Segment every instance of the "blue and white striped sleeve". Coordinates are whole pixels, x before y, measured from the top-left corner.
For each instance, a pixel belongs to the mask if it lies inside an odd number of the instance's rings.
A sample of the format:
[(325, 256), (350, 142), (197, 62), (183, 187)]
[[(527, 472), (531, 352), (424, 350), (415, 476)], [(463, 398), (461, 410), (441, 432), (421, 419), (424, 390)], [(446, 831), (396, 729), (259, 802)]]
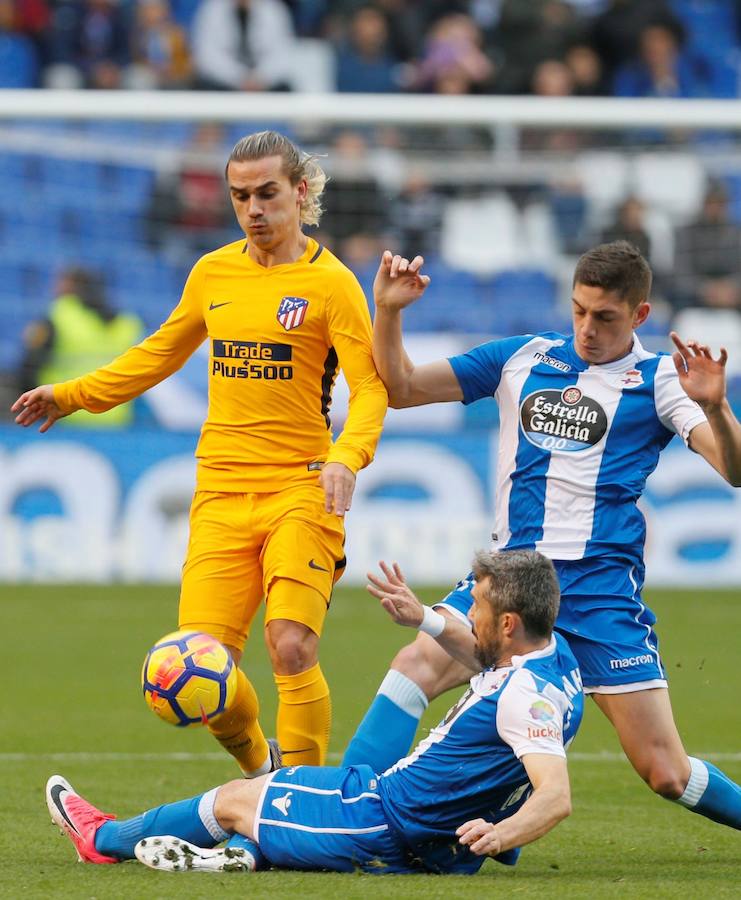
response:
[(504, 365), (518, 350), (532, 339), (534, 335), (522, 335), (489, 342), (482, 344), (463, 354), (448, 359), (462, 389), (463, 395), (463, 403), (467, 405), (481, 398), (493, 396), (498, 387)]

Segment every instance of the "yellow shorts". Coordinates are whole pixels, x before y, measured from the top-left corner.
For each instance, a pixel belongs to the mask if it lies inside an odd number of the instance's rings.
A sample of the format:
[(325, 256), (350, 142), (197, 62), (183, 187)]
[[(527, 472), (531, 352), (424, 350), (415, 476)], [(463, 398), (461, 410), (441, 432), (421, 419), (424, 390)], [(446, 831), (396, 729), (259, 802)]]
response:
[[(344, 571), (344, 520), (324, 511), (324, 492), (318, 484), (300, 484), (272, 493), (224, 493), (196, 491), (191, 508), (189, 545), (183, 571), (179, 615), (179, 627), (206, 631), (228, 645), (241, 648), (248, 637), (250, 625), (263, 598), (268, 597), (267, 618), (287, 618), (302, 623), (320, 635), (334, 584)], [(312, 607), (275, 610), (271, 615), (269, 596), (271, 583), (278, 578), (286, 578), (314, 588), (318, 593), (318, 602)]]

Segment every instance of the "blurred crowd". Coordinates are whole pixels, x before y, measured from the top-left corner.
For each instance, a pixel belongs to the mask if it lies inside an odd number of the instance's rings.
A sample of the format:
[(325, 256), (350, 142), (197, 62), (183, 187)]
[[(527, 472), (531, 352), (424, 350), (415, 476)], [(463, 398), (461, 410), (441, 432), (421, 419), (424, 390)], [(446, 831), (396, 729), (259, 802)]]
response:
[[(678, 330), (716, 328), (708, 340), (725, 341), (741, 361), (741, 151), (734, 135), (688, 130), (521, 128), (513, 138), (487, 125), (452, 126), (442, 121), (436, 125), (351, 127), (318, 123), (295, 133), (290, 123), (249, 123), (249, 130), (276, 126), (319, 155), (329, 175), (321, 227), (312, 233), (356, 272), (369, 298), (379, 255), (386, 246), (410, 256), (423, 252), (433, 279), (425, 300), (408, 311), (405, 325), (410, 331), (491, 334), (567, 328), (573, 258), (597, 242), (626, 238), (643, 250), (655, 273), (655, 313), (648, 326), (661, 341), (672, 323)], [(130, 0), (0, 0), (0, 87), (261, 91), (326, 90), (344, 92), (568, 96), (737, 97), (741, 67), (741, 0)], [(199, 255), (239, 237), (224, 184), (223, 161), (244, 127), (224, 124), (71, 122), (42, 125), (40, 150), (7, 131), (0, 154), (0, 231), (5, 245), (0, 267), (0, 389), (4, 370), (26, 385), (48, 366), (53, 340), (87, 320), (91, 348), (129, 329), (155, 327), (175, 301), (187, 269)], [(45, 235), (45, 254), (37, 253), (40, 233)], [(125, 309), (137, 323), (114, 312)]]
[(0, 87), (198, 89), (244, 91), (321, 89), (344, 92), (420, 92), (442, 94), (536, 94), (545, 96), (738, 97), (741, 0), (407, 0), (51, 0), (0, 0)]

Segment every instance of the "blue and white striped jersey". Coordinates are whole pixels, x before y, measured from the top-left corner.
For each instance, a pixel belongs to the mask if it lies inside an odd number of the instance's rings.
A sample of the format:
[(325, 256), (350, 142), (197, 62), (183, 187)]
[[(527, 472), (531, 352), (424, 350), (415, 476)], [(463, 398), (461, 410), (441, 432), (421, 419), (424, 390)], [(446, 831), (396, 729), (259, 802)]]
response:
[(513, 815), (529, 796), (530, 786), (521, 758), (530, 752), (565, 756), (565, 749), (577, 731), (584, 711), (579, 667), (566, 641), (555, 633), (547, 648), (512, 658), (512, 666), (486, 670), (471, 679), (469, 688), (441, 722), (410, 754), (380, 776), (377, 790), (389, 821), (420, 856), (435, 855), (453, 842), (455, 829), (466, 821), (480, 817), (495, 822)]
[(686, 443), (693, 428), (706, 420), (701, 408), (687, 397), (678, 380), (671, 355), (646, 352), (635, 335), (631, 352), (621, 360), (599, 365), (588, 365), (574, 350), (573, 337), (546, 332), (489, 342), (450, 359), (467, 404), (492, 395), (499, 405), (501, 425), (497, 471), (494, 540), (497, 549), (535, 549), (552, 559), (571, 560), (603, 556), (622, 557), (641, 564), (646, 530), (644, 519), (636, 504), (662, 450), (676, 432)]

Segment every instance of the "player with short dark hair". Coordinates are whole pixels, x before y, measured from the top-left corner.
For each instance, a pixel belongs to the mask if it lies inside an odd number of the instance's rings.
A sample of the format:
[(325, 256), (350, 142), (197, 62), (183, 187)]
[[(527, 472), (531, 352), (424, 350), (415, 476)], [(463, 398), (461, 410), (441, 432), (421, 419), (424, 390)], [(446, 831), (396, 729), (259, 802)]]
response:
[(577, 263), (573, 277), (573, 283), (590, 287), (599, 288), (608, 293), (613, 293), (634, 309), (649, 297), (653, 279), (649, 264), (636, 247), (625, 241), (617, 241), (599, 245), (582, 254)]
[[(370, 319), (365, 298), (355, 276), (335, 256), (302, 231), (302, 225), (318, 223), (325, 176), (315, 159), (277, 132), (259, 132), (239, 140), (226, 165), (226, 183), (237, 220), (246, 237), (203, 256), (192, 269), (177, 307), (158, 331), (108, 365), (74, 380), (45, 385), (22, 394), (13, 407), (19, 424), (27, 426), (41, 419), (43, 433), (59, 418), (82, 408), (97, 414), (133, 398), (175, 372), (205, 339), (209, 339), (209, 408), (196, 453), (198, 465), (180, 599), (179, 628), (209, 632), (227, 646), (238, 663), (254, 616), (266, 598), (265, 634), (279, 696), (277, 733), (288, 762), (321, 763), (330, 737), (330, 692), (318, 661), (319, 642), (334, 583), (344, 570), (344, 515), (350, 506), (357, 471), (372, 461), (388, 401), (372, 360)], [(269, 747), (258, 722), (258, 697), (242, 670), (235, 699), (208, 727), (250, 777), (276, 766), (277, 752)], [(333, 443), (329, 416), (332, 388), (340, 367), (351, 388), (349, 412), (341, 437)]]
[[(741, 486), (741, 428), (728, 403), (725, 384), (726, 349), (715, 359), (708, 346), (671, 335), (676, 349), (673, 356), (645, 351), (634, 332), (649, 316), (650, 269), (639, 252), (623, 240), (590, 249), (578, 262), (573, 283), (571, 336), (547, 332), (489, 342), (459, 356), (415, 368), (402, 347), (401, 309), (422, 295), (429, 279), (421, 274), (421, 256), (410, 262), (386, 251), (375, 282), (374, 358), (394, 408), (444, 401), (470, 402), (494, 396), (501, 412), (493, 546), (504, 550), (535, 548), (554, 561), (561, 585), (561, 607), (555, 629), (567, 639), (580, 665), (585, 689), (616, 728), (622, 747), (635, 769), (655, 792), (717, 822), (741, 828), (741, 788), (710, 763), (687, 756), (673, 719), (666, 678), (654, 630), (655, 616), (643, 603), (645, 521), (636, 504), (662, 450), (676, 433), (732, 486)], [(427, 701), (468, 678), (467, 671), (424, 633), (398, 653), (345, 756), (344, 764), (365, 762), (380, 769), (407, 750)], [(472, 582), (468, 576), (439, 605), (431, 635), (446, 617), (466, 618)], [(406, 299), (399, 303), (399, 281), (407, 285)]]
[[(380, 775), (366, 765), (339, 768), (296, 766), (254, 780), (237, 780), (190, 799), (158, 807), (128, 821), (116, 822), (80, 797), (61, 776), (52, 776), (47, 785), (47, 803), (54, 822), (69, 836), (84, 862), (113, 863), (135, 856), (153, 868), (168, 870), (249, 870), (269, 865), (297, 869), (361, 870), (378, 874), (425, 872), (473, 874), (488, 855), (512, 865), (521, 846), (545, 834), (570, 812), (570, 793), (565, 751), (580, 723), (584, 704), (578, 667), (566, 641), (552, 633), (559, 605), (558, 581), (552, 563), (540, 553), (527, 551), (476, 554), (469, 627), (453, 619), (446, 620), (437, 640), (477, 674), (462, 697), (411, 754)], [(369, 588), (396, 622), (417, 627), (430, 613), (409, 589), (398, 566), (381, 564), (382, 576), (369, 575)]]

